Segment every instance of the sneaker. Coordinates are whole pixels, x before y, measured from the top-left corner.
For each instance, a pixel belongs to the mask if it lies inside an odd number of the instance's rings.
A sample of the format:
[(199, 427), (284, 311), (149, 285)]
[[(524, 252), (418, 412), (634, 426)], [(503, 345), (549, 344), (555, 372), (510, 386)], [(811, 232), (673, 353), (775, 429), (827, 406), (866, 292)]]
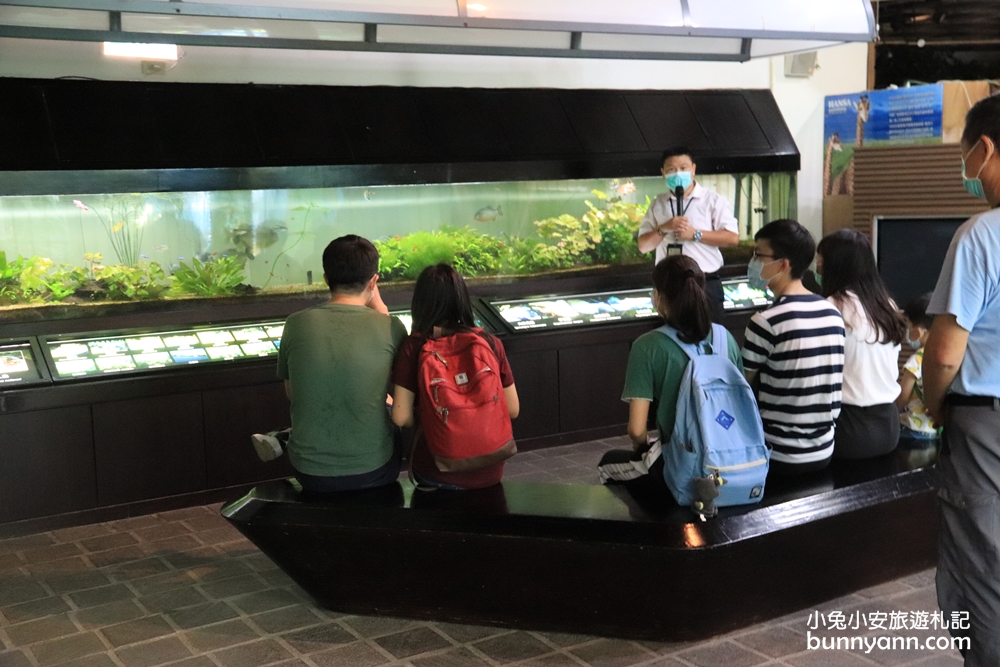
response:
[(271, 434), (252, 434), (251, 439), (254, 447), (260, 459), (265, 462), (273, 460), (281, 456), (283, 452), (279, 439)]

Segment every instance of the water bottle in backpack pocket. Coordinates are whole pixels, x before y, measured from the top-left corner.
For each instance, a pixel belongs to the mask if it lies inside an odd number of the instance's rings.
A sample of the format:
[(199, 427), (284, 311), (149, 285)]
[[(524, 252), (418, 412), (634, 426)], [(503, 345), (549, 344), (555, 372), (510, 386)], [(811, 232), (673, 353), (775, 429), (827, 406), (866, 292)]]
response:
[[(711, 345), (683, 343), (672, 326), (666, 325), (657, 330), (672, 339), (690, 357), (679, 390), (674, 428), (663, 448), (665, 482), (679, 504), (690, 506), (701, 514), (715, 514), (711, 508), (756, 503), (762, 499), (769, 465), (769, 450), (766, 446), (757, 404), (749, 385), (737, 366), (727, 356), (727, 333), (721, 325), (712, 324)], [(715, 483), (717, 497), (707, 489), (706, 481)]]

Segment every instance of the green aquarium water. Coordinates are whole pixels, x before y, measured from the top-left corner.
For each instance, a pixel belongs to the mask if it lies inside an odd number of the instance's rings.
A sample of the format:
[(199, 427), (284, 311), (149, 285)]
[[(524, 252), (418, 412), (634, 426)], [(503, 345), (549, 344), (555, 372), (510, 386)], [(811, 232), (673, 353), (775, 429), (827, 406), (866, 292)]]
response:
[[(653, 261), (636, 250), (635, 233), (650, 201), (665, 189), (662, 178), (639, 178), (265, 190), (24, 196), (0, 197), (0, 309), (63, 304), (262, 294), (322, 289), (322, 251), (333, 238), (354, 233), (373, 240), (380, 251), (382, 281), (412, 281), (424, 267), (440, 262), (453, 263), (466, 278), (493, 276), (531, 276), (586, 267), (623, 265)], [(794, 210), (794, 175), (788, 174), (698, 176), (699, 181), (736, 203), (744, 237), (767, 216), (773, 219)]]

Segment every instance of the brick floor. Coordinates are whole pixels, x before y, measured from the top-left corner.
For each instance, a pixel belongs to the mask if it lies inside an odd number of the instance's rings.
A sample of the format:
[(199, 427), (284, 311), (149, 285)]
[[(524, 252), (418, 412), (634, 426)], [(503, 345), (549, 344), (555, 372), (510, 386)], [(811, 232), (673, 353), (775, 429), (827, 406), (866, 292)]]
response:
[[(518, 667), (787, 667), (956, 666), (962, 664), (958, 652), (891, 648), (884, 650), (808, 650), (806, 639), (812, 609), (701, 642), (668, 644), (343, 614), (319, 608), (262, 554), (218, 516), (218, 506), (205, 506), (0, 540), (0, 667), (262, 667), (266, 665), (320, 667), (471, 667), (511, 665)], [(604, 450), (628, 446), (625, 438), (617, 438), (519, 454), (507, 465), (507, 479), (598, 484), (595, 466)], [(849, 619), (851, 612), (936, 611), (932, 569), (821, 604), (822, 613), (841, 612)], [(812, 635), (830, 638), (837, 636), (906, 636), (908, 631), (816, 631)], [(948, 634), (944, 631), (911, 631), (921, 638)]]

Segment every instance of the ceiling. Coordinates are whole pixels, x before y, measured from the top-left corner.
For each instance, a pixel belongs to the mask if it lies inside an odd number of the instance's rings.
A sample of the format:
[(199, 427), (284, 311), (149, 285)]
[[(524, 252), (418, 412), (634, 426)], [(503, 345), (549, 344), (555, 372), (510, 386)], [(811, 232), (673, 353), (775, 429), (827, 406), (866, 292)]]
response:
[(1000, 3), (996, 0), (875, 0), (874, 4), (880, 32), (880, 43), (888, 45), (910, 44), (921, 46), (979, 46), (1000, 45)]

